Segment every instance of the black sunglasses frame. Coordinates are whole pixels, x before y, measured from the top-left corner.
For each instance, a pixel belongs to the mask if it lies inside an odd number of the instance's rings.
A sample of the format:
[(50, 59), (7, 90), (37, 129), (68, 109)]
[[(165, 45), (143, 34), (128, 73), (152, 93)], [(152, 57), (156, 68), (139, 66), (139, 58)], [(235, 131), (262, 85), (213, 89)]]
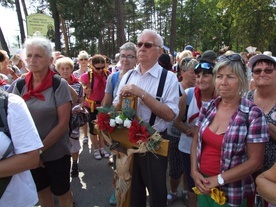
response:
[(145, 48), (149, 49), (153, 47), (153, 46), (160, 47), (162, 46), (160, 46), (150, 42), (144, 42), (146, 43), (140, 42), (139, 42), (136, 44), (137, 48), (140, 48), (144, 45)]
[(97, 67), (93, 66), (94, 69), (97, 70), (101, 70), (102, 68), (102, 71), (105, 67), (106, 66), (101, 67)]

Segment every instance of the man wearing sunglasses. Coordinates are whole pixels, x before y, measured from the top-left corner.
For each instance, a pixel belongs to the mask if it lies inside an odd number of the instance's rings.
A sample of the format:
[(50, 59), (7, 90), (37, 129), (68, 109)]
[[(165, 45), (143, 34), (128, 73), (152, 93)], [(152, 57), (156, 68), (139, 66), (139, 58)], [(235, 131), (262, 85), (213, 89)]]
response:
[[(146, 122), (151, 123), (150, 118), (153, 112), (156, 116), (153, 126), (165, 139), (166, 133), (166, 129), (170, 121), (171, 121), (177, 116), (179, 111), (178, 107), (179, 99), (177, 78), (172, 72), (168, 71), (165, 80), (163, 92), (159, 100), (157, 100), (156, 94), (163, 70), (161, 66), (158, 63), (158, 58), (163, 52), (163, 41), (160, 35), (159, 35), (153, 30), (146, 29), (138, 36), (137, 51), (137, 62), (139, 63), (134, 70), (131, 70), (123, 76), (119, 86), (117, 95), (114, 101), (115, 107), (119, 109), (121, 102), (122, 104), (123, 97), (130, 96), (137, 96), (138, 100), (137, 115)], [(167, 157), (166, 157), (148, 152), (141, 156), (141, 154), (134, 154), (133, 164), (132, 185), (130, 207), (146, 207), (146, 188), (148, 189), (150, 200), (149, 198), (150, 207), (165, 207), (167, 192), (166, 183)]]

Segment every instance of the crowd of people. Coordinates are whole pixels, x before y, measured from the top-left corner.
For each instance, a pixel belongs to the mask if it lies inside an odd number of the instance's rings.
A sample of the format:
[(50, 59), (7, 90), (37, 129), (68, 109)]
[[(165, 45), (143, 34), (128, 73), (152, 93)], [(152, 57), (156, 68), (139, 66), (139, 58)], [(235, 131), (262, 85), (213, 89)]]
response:
[[(6, 118), (10, 133), (0, 132), (1, 147), (0, 154), (0, 181), (6, 181), (5, 177), (10, 177), (5, 187), (0, 194), (0, 206), (34, 206), (38, 201), (41, 206), (54, 207), (54, 196), (57, 196), (60, 207), (68, 207), (76, 205), (70, 186), (70, 177), (78, 177), (79, 173), (79, 160), (81, 145), (80, 140), (80, 126), (70, 130), (71, 116), (75, 116), (82, 110), (89, 112), (89, 120), (82, 128), (83, 135), (82, 144), (92, 144), (94, 158), (99, 161), (103, 158), (109, 159), (116, 170), (116, 151), (109, 152), (105, 150), (104, 138), (96, 132), (95, 127), (99, 106), (113, 106), (118, 110), (124, 98), (130, 96), (138, 96), (137, 115), (144, 121), (150, 123), (163, 138), (169, 140), (168, 157), (148, 152), (142, 154), (133, 153), (132, 183), (130, 190), (130, 207), (146, 207), (147, 203), (152, 207), (163, 207), (173, 204), (178, 198), (178, 188), (181, 183), (181, 195), (188, 207), (226, 206), (245, 207), (253, 206), (257, 194), (262, 197), (264, 207), (276, 205), (276, 180), (275, 171), (276, 153), (276, 58), (269, 52), (240, 53), (224, 48), (219, 51), (207, 50), (200, 53), (189, 44), (174, 58), (163, 49), (163, 39), (155, 30), (144, 29), (138, 37), (136, 44), (129, 42), (122, 45), (116, 55), (117, 61), (113, 66), (109, 65), (110, 59), (102, 54), (89, 55), (85, 50), (80, 51), (75, 62), (59, 52), (53, 52), (50, 40), (43, 37), (32, 37), (25, 40), (25, 61), (19, 53), (11, 57), (1, 49), (0, 78), (0, 101), (4, 101), (4, 93), (8, 97)], [(225, 201), (219, 204), (212, 196), (215, 191), (223, 193)], [(116, 206), (116, 197), (118, 193), (115, 188), (109, 204)], [(161, 81), (164, 83), (160, 98), (158, 93)], [(26, 124), (21, 128), (20, 120)], [(5, 122), (1, 113), (1, 121)], [(12, 144), (12, 150), (8, 151)]]

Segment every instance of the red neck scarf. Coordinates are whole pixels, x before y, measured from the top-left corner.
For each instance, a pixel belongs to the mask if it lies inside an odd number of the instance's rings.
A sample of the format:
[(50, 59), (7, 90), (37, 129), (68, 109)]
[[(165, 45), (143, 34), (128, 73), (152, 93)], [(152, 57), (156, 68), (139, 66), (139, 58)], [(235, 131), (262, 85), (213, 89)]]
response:
[(0, 78), (0, 86), (3, 86), (7, 84), (5, 81)]
[(97, 74), (96, 72), (94, 73), (99, 79), (99, 81), (97, 86), (97, 90), (102, 91), (106, 90), (105, 89), (106, 78), (104, 72), (100, 74)]
[(34, 89), (33, 88), (32, 79), (33, 81), (33, 73), (31, 72), (28, 73), (25, 78), (26, 85), (27, 89), (27, 93), (22, 96), (22, 98), (26, 101), (28, 100), (33, 96), (40, 100), (45, 101), (45, 97), (40, 93), (43, 91), (44, 91), (49, 88), (52, 87), (53, 77), (53, 76), (55, 73), (51, 70), (49, 69), (48, 73), (43, 81)]
[(71, 73), (70, 78), (69, 85), (73, 85), (75, 83), (79, 83), (79, 80), (72, 74)]

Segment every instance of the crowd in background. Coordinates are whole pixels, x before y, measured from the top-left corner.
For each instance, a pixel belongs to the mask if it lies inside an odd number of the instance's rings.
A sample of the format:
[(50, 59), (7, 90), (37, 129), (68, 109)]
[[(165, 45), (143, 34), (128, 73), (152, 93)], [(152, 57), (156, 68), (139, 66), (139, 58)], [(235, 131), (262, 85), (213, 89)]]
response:
[[(231, 51), (228, 46), (218, 51), (208, 50), (200, 52), (188, 44), (175, 58), (162, 48), (163, 42), (160, 36), (153, 31), (147, 29), (138, 37), (137, 44), (128, 42), (121, 46), (113, 61), (105, 55), (97, 54), (90, 55), (83, 49), (76, 58), (65, 57), (60, 51), (53, 52), (47, 39), (40, 37), (27, 39), (25, 43), (26, 55), (16, 54), (10, 58), (4, 50), (0, 50), (4, 57), (0, 65), (0, 86), (2, 90), (22, 96), (26, 103), (44, 146), (40, 150), (40, 161), (31, 172), (35, 183), (39, 201), (42, 206), (53, 206), (53, 195), (58, 197), (60, 206), (74, 206), (74, 201), (70, 186), (70, 175), (73, 179), (79, 175), (79, 166), (86, 163), (78, 163), (80, 146), (80, 140), (85, 144), (92, 142), (93, 156), (96, 160), (107, 159), (114, 163), (114, 155), (104, 149), (104, 139), (95, 132), (95, 122), (98, 113), (97, 106), (116, 105), (127, 91), (139, 97), (139, 103), (146, 119), (154, 112), (158, 119), (165, 122), (159, 131), (165, 138), (170, 140), (168, 160), (160, 156), (157, 163), (155, 156), (149, 154), (144, 157), (134, 155), (133, 185), (131, 206), (142, 207), (144, 200), (136, 193), (143, 194), (145, 185), (148, 189), (151, 197), (150, 207), (159, 207), (172, 204), (178, 197), (178, 188), (181, 183), (181, 195), (188, 206), (216, 206), (215, 201), (210, 197), (214, 188), (224, 192), (227, 199), (223, 206), (253, 206), (257, 193), (264, 198), (264, 206), (276, 206), (276, 178), (275, 174), (276, 148), (276, 58), (268, 51), (261, 52), (252, 47), (248, 47), (246, 52)], [(69, 132), (68, 125), (71, 114), (77, 114), (85, 109), (89, 114), (89, 121), (82, 128), (84, 137), (80, 139), (80, 126)], [(153, 98), (152, 88), (158, 85), (154, 76), (160, 77), (162, 67), (168, 71), (165, 88), (166, 94), (160, 102)], [(152, 168), (163, 169), (151, 177), (147, 174)], [(114, 195), (110, 195), (110, 204), (116, 205), (116, 189)], [(156, 184), (148, 184), (153, 177), (164, 180)], [(169, 168), (169, 185), (167, 190), (166, 183), (166, 175), (167, 163)], [(135, 71), (125, 83), (126, 74)], [(162, 113), (151, 106), (162, 108)], [(18, 84), (25, 80), (21, 89)], [(146, 169), (140, 165), (153, 166)], [(142, 87), (138, 84), (139, 80), (144, 83)], [(142, 57), (145, 53), (149, 57)], [(155, 86), (148, 87), (155, 82)]]

